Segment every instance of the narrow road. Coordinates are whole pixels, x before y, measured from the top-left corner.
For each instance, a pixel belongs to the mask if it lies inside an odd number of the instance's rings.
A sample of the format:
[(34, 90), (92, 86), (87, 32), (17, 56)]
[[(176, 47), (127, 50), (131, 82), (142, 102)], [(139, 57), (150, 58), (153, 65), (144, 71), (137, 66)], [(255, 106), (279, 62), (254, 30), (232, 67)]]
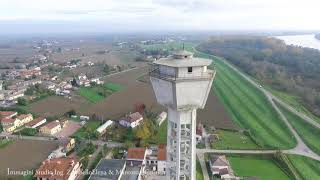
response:
[[(205, 180), (210, 180), (209, 174), (207, 169), (206, 164), (204, 157), (204, 153), (198, 153), (197, 151), (197, 155), (201, 166), (202, 172), (204, 179)], [(198, 152), (198, 149), (197, 150)]]

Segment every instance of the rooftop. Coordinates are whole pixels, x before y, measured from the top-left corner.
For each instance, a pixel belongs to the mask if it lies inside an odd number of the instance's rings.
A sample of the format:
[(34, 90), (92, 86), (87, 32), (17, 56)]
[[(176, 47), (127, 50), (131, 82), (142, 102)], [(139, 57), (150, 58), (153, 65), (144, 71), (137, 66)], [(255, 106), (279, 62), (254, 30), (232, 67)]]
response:
[(39, 117), (33, 120), (28, 123), (26, 123), (26, 126), (30, 126), (30, 127), (35, 125), (44, 120), (45, 119), (47, 119), (43, 117)]
[(145, 156), (146, 150), (145, 148), (129, 148), (128, 151), (127, 159), (131, 159), (144, 160)]
[(5, 117), (12, 116), (16, 114), (18, 112), (10, 111), (0, 111), (0, 116)]
[[(69, 176), (69, 174), (74, 167), (78, 162), (76, 159), (72, 158), (54, 158), (56, 159), (45, 160), (36, 172), (35, 177), (47, 177), (59, 179), (63, 178), (64, 179)], [(58, 173), (53, 173), (55, 172), (60, 172)]]
[(153, 62), (153, 63), (157, 65), (161, 65), (173, 67), (189, 67), (206, 66), (210, 65), (212, 62), (212, 61), (208, 59), (198, 58), (194, 58), (192, 53), (184, 50), (175, 52), (170, 56), (166, 58), (162, 58), (158, 60)]
[(56, 121), (54, 121), (50, 122), (42, 127), (42, 128), (46, 128), (51, 129), (61, 124), (60, 123), (57, 119)]
[(95, 169), (95, 173), (90, 176), (89, 180), (118, 180), (121, 171), (124, 167), (126, 162), (125, 160), (109, 159), (102, 159), (99, 163)]

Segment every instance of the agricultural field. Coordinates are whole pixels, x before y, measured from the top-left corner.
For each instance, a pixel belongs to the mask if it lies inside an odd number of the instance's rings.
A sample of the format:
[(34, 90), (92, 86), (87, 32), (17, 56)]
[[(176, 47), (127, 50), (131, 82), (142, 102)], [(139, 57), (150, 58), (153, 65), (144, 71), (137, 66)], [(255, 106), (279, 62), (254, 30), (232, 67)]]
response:
[[(12, 170), (33, 170), (38, 168), (43, 160), (45, 160), (50, 153), (58, 147), (58, 142), (54, 141), (46, 141), (26, 140), (16, 140), (5, 147), (0, 149), (0, 179), (3, 179), (7, 174), (7, 168), (10, 168)], [(14, 179), (20, 179), (20, 177), (11, 177)]]
[(253, 177), (257, 177), (262, 180), (288, 180), (290, 179), (282, 169), (275, 164), (272, 159), (264, 158), (257, 156), (228, 156), (227, 158), (229, 161), (231, 165), (235, 175), (239, 177), (246, 177), (250, 176)]
[(229, 131), (223, 130), (219, 130), (215, 133), (218, 135), (219, 139), (214, 141), (211, 146), (215, 149), (259, 149), (260, 147), (253, 142), (250, 137), (241, 132)]
[(319, 179), (320, 177), (320, 162), (306, 157), (294, 155), (288, 155), (290, 161), (294, 166), (299, 175), (305, 180), (310, 180)]
[(9, 140), (2, 140), (1, 138), (0, 143), (0, 148), (4, 148), (5, 147), (11, 143), (13, 142)]
[(298, 116), (294, 114), (285, 108), (280, 105), (277, 105), (292, 125), (296, 130), (299, 135), (303, 140), (309, 148), (310, 148), (315, 152), (319, 154), (320, 154), (320, 140), (319, 142), (320, 134), (320, 129), (317, 128), (307, 122), (306, 122)]

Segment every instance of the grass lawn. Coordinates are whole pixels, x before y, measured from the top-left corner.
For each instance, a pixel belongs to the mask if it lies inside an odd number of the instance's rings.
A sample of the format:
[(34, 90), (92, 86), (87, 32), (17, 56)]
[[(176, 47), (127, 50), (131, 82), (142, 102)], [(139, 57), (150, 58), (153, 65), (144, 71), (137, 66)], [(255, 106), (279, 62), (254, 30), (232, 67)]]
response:
[(320, 140), (319, 142), (320, 134), (320, 129), (317, 128), (310, 124), (306, 122), (298, 116), (297, 116), (280, 105), (278, 105), (280, 109), (292, 125), (296, 130), (300, 137), (301, 137), (308, 147), (309, 147), (314, 151), (319, 154), (320, 154)]
[[(195, 56), (205, 58), (213, 59), (213, 65), (210, 67), (217, 69), (217, 74), (214, 82), (213, 89), (219, 100), (224, 106), (232, 119), (242, 128), (250, 131), (251, 136), (254, 140), (260, 146), (265, 148), (286, 149), (294, 147), (296, 142), (293, 136), (285, 124), (280, 118), (275, 110), (268, 101), (265, 95), (257, 88), (251, 84), (226, 64), (225, 64), (223, 60), (208, 54), (197, 52), (196, 51)], [(181, 43), (169, 43), (165, 44), (146, 46), (141, 46), (145, 48), (149, 47), (150, 48), (172, 48), (170, 47), (178, 48), (182, 47)], [(192, 51), (196, 44), (189, 43), (185, 43), (185, 49)]]
[(85, 126), (81, 128), (72, 135), (74, 137), (83, 139), (87, 139), (88, 137), (88, 132), (89, 134), (91, 139), (93, 137), (96, 130), (100, 125), (100, 121), (89, 121), (84, 125)]
[(251, 139), (251, 138), (240, 132), (227, 131), (223, 130), (218, 130), (217, 134), (219, 135), (219, 140), (215, 140), (212, 144), (212, 147), (215, 149), (259, 149), (259, 146), (254, 143)]
[(124, 88), (119, 84), (108, 82), (109, 83), (105, 83), (104, 86), (105, 87), (110, 90), (114, 92), (120, 91)]
[(286, 103), (288, 104), (299, 112), (303, 113), (309, 117), (320, 123), (320, 117), (319, 117), (315, 115), (311, 112), (304, 106), (303, 105), (300, 98), (296, 96), (288, 94), (288, 93), (281, 92), (268, 87), (266, 88), (275, 96), (282, 100)]
[(105, 97), (101, 95), (97, 92), (95, 88), (85, 87), (81, 87), (78, 92), (80, 96), (84, 97), (84, 98), (93, 103), (96, 103), (104, 99)]
[(307, 180), (311, 180), (320, 179), (320, 162), (306, 157), (294, 155), (288, 155), (290, 161), (294, 166), (296, 170), (303, 179)]
[(97, 102), (101, 101), (112, 94), (113, 93), (121, 90), (124, 88), (120, 85), (115, 83), (105, 83), (105, 84), (101, 86), (85, 87), (81, 87), (78, 92), (80, 96), (84, 97), (84, 98), (93, 103), (97, 103)]
[(196, 180), (204, 180), (204, 178), (201, 166), (198, 157), (196, 160)]
[(158, 132), (156, 136), (156, 140), (157, 144), (166, 144), (167, 142), (167, 126), (168, 122), (166, 119), (161, 125), (158, 130)]
[(258, 177), (262, 180), (289, 180), (290, 178), (270, 159), (263, 158), (256, 156), (246, 156), (242, 157), (236, 156), (229, 156), (228, 159), (230, 162), (236, 176), (244, 177), (247, 176), (253, 176)]

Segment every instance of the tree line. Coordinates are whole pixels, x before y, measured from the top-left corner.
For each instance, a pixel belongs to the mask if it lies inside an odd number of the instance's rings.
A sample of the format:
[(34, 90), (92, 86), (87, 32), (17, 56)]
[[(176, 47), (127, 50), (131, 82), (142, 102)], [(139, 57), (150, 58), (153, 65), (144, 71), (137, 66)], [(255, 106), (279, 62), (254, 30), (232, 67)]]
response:
[(223, 57), (228, 61), (240, 68), (246, 73), (256, 78), (264, 84), (268, 85), (279, 91), (286, 92), (298, 96), (303, 104), (316, 115), (320, 115), (320, 51), (315, 49), (298, 47), (299, 46), (286, 45), (284, 41), (274, 38), (268, 37), (246, 36), (225, 36), (223, 37), (214, 37), (200, 45), (199, 49), (208, 53)]

